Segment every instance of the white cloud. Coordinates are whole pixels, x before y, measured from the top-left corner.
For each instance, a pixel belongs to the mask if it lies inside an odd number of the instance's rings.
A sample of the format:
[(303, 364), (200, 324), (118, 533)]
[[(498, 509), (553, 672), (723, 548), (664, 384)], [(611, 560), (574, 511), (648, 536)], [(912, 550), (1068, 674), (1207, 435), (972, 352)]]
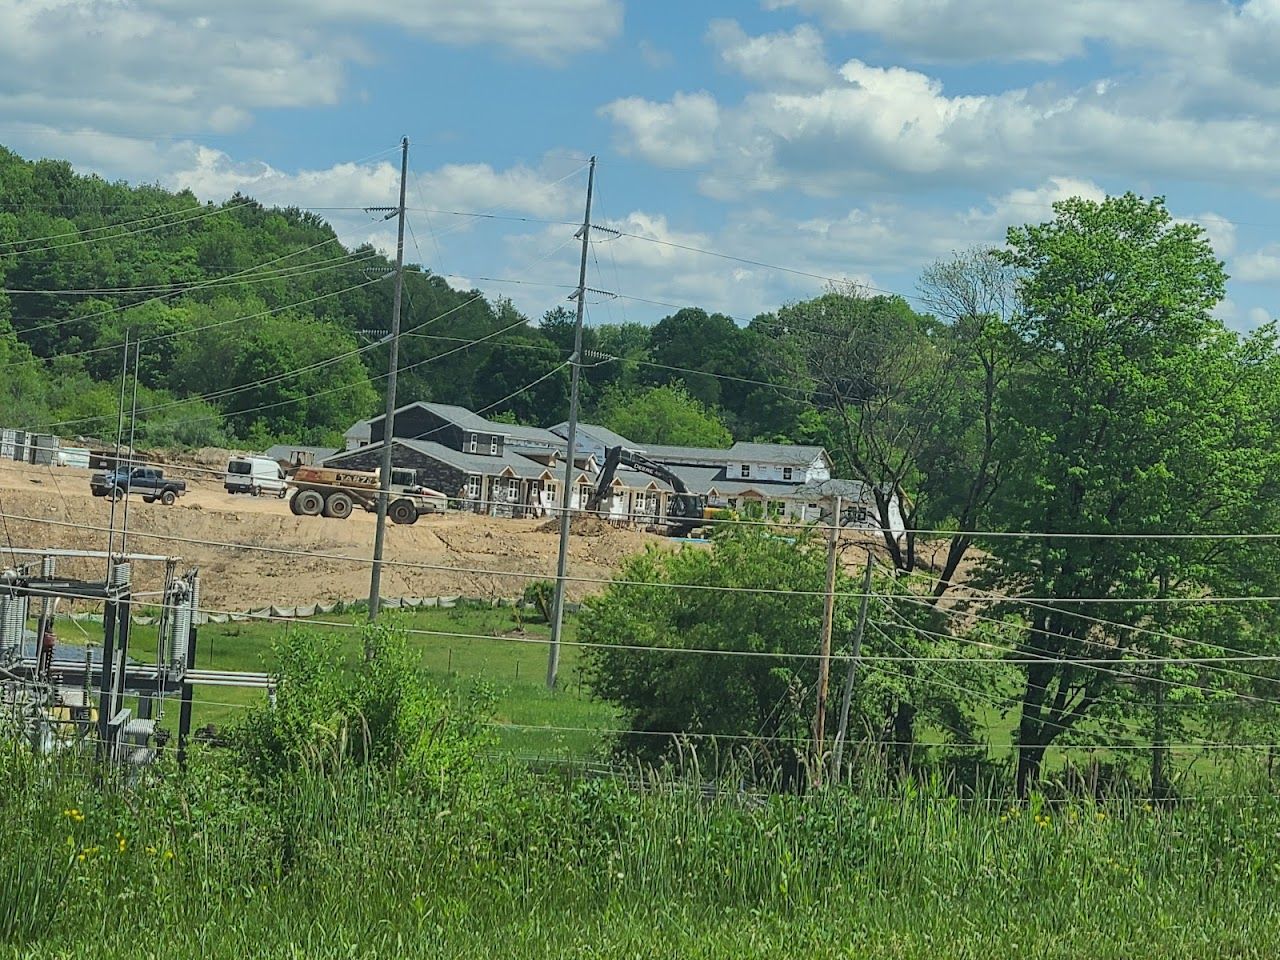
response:
[(1253, 307), (1248, 312), (1249, 328), (1255, 328), (1271, 321), (1272, 315), (1270, 311), (1261, 307)]
[(778, 86), (806, 88), (820, 87), (832, 79), (832, 69), (827, 62), (823, 38), (815, 28), (809, 25), (800, 25), (790, 32), (751, 37), (734, 20), (713, 20), (707, 34), (722, 63), (754, 81)]
[[(250, 20), (292, 30), (301, 22), (312, 28), (325, 22), (345, 27), (378, 24), (405, 29), (436, 42), (464, 46), (494, 45), (539, 60), (560, 61), (578, 51), (601, 48), (621, 32), (624, 9), (621, 0), (409, 0), (268, 0), (220, 0), (217, 14), (202, 18), (212, 23)], [(189, 8), (189, 0), (147, 0), (149, 5), (180, 14)]]
[(1256, 250), (1238, 256), (1233, 260), (1231, 273), (1234, 279), (1245, 282), (1266, 283), (1280, 282), (1280, 244), (1273, 243)]
[(705, 91), (691, 94), (677, 93), (669, 103), (657, 103), (636, 97), (615, 100), (600, 111), (624, 129), (619, 139), (619, 148), (628, 153), (637, 153), (658, 166), (688, 166), (705, 162), (712, 156), (715, 135), (719, 122), (719, 110), (715, 99)]
[[(223, 200), (238, 191), (264, 203), (320, 210), (346, 244), (370, 243), (384, 251), (394, 251), (395, 233), (378, 214), (366, 214), (355, 208), (393, 205), (398, 192), (399, 164), (389, 160), (361, 163), (342, 163), (324, 169), (285, 171), (264, 163), (241, 163), (221, 151), (194, 146), (183, 164), (163, 172), (158, 179), (170, 187), (190, 190), (201, 200)], [(449, 164), (436, 169), (413, 173), (408, 199), (411, 221), (423, 222), (432, 216), (416, 209), (424, 204), (431, 209), (478, 213), (498, 212), (537, 217), (564, 217), (577, 201), (578, 182), (556, 179), (555, 175), (518, 165), (501, 171), (484, 164)], [(438, 240), (474, 224), (470, 218), (459, 218), (444, 226), (436, 215), (434, 237)]]
[(703, 184), (708, 193), (725, 198), (740, 193), (743, 180), (762, 190), (797, 187), (819, 195), (872, 186), (904, 191), (923, 185), (993, 187), (1014, 177), (1046, 177), (1068, 169), (1077, 176), (1147, 178), (1175, 177), (1234, 183), (1273, 184), (1273, 158), (1280, 150), (1280, 123), (1252, 115), (1223, 115), (1203, 120), (1158, 107), (1122, 84), (1089, 86), (1065, 92), (1048, 87), (1023, 88), (982, 95), (948, 95), (939, 79), (902, 67), (877, 67), (855, 59), (843, 64), (836, 79), (817, 90), (767, 89), (750, 93), (737, 105), (720, 106), (708, 93), (678, 94), (667, 104), (635, 99), (616, 101), (604, 110), (619, 125), (622, 147), (665, 166), (714, 166)]
[(145, 2), (127, 3), (110, 0), (0, 0), (0, 110), (8, 119), (64, 128), (86, 126), (119, 134), (224, 131), (245, 125), (252, 110), (333, 104), (339, 97), (345, 42), (302, 41), (296, 33), (271, 34), (242, 29), (202, 27), (184, 17), (170, 16)]
[(1082, 54), (1090, 41), (1107, 41), (1120, 46), (1158, 46), (1174, 43), (1190, 24), (1206, 23), (1216, 15), (1211, 5), (1178, 0), (1127, 0), (1123, 4), (1104, 0), (1077, 0), (1063, 4), (1037, 0), (766, 0), (766, 8), (792, 7), (814, 16), (832, 29), (878, 35), (919, 57), (943, 61), (1020, 60), (1055, 62)]

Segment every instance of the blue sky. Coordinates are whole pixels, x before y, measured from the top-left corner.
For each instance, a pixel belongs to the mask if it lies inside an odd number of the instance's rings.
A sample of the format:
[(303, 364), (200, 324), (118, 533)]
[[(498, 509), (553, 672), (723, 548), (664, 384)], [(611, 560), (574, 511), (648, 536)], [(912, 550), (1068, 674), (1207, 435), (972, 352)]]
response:
[[(59, 156), (110, 178), (157, 181), (219, 200), (238, 188), (267, 202), (312, 207), (333, 221), (346, 240), (390, 244), (390, 226), (349, 208), (394, 202), (397, 139), (411, 139), (411, 257), (460, 285), (510, 297), (533, 316), (559, 303), (577, 278), (571, 226), (426, 212), (448, 210), (557, 221), (580, 219), (587, 154), (599, 155), (596, 219), (636, 236), (594, 244), (589, 284), (625, 295), (591, 301), (591, 320), (656, 320), (674, 304), (694, 304), (743, 318), (822, 291), (819, 274), (913, 295), (921, 268), (954, 249), (997, 241), (1011, 223), (1042, 220), (1058, 197), (1132, 190), (1166, 196), (1175, 215), (1202, 221), (1233, 278), (1220, 315), (1239, 330), (1270, 319), (1280, 291), (1276, 159), (1280, 142), (1280, 0), (1073, 0), (794, 0), (671, 2), (667, 0), (416, 0), (227, 0), (201, 6), (180, 0), (0, 0), (0, 141), (27, 156)], [(788, 272), (701, 255), (654, 241), (682, 244), (794, 269)]]

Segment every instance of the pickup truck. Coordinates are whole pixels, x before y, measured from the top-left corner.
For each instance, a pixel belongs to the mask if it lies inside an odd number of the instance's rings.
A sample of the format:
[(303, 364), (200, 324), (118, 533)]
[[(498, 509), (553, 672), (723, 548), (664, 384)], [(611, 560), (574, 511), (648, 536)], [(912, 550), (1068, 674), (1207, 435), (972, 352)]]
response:
[(140, 495), (145, 502), (151, 503), (158, 499), (165, 505), (171, 505), (187, 491), (185, 481), (166, 478), (160, 468), (148, 467), (136, 467), (131, 470), (121, 468), (92, 476), (90, 482), (91, 493), (96, 497), (104, 497), (116, 500), (122, 499), (126, 492)]

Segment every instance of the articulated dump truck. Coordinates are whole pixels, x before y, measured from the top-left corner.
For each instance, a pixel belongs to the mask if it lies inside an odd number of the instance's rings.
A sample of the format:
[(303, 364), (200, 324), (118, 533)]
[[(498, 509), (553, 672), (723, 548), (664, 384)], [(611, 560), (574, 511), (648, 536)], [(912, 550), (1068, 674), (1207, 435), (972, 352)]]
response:
[[(290, 491), (289, 506), (292, 513), (299, 516), (321, 516), (334, 519), (347, 519), (358, 506), (369, 512), (376, 512), (380, 490), (380, 471), (362, 471), (321, 467), (300, 466), (285, 480)], [(414, 524), (421, 515), (445, 512), (448, 499), (444, 494), (418, 484), (412, 471), (392, 469), (387, 517), (397, 524)]]

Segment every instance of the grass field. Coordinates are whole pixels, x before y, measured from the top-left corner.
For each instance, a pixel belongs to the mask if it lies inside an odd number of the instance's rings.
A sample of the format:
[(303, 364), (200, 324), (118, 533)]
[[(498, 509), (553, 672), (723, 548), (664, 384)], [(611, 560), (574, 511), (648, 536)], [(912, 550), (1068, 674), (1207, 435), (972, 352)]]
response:
[(1280, 801), (1235, 791), (1222, 799), (1167, 809), (1136, 803), (1048, 805), (969, 804), (908, 787), (885, 795), (838, 790), (811, 795), (758, 798), (727, 792), (714, 800), (676, 780), (659, 778), (641, 791), (612, 779), (537, 778), (516, 767), (493, 764), (456, 783), (405, 780), (393, 773), (354, 769), (251, 785), (203, 755), (186, 778), (170, 776), (132, 791), (102, 786), (86, 766), (33, 761), (10, 752), (0, 762), (7, 788), (0, 801), (0, 955), (28, 958), (616, 957), (989, 958), (1268, 958), (1280, 948)]
[[(578, 647), (562, 647), (559, 688), (552, 694), (545, 686), (548, 648), (549, 626), (518, 617), (512, 608), (462, 607), (398, 611), (387, 616), (411, 631), (410, 643), (421, 655), (421, 662), (434, 681), (449, 689), (465, 689), (479, 680), (491, 685), (496, 694), (495, 722), (506, 725), (498, 728), (503, 750), (532, 760), (597, 757), (604, 749), (603, 735), (579, 730), (607, 730), (617, 726), (614, 713), (607, 705), (591, 699), (578, 677)], [(249, 621), (206, 625), (198, 630), (197, 667), (225, 670), (270, 672), (274, 666), (270, 652), (273, 642), (295, 631), (325, 632), (341, 638), (344, 654), (353, 662), (362, 654), (358, 626), (367, 620), (363, 613), (350, 612), (323, 616), (316, 622)], [(193, 726), (212, 724), (221, 727), (233, 722), (249, 705), (264, 702), (264, 691), (220, 686), (196, 686)], [(141, 662), (155, 662), (156, 628), (137, 625), (131, 634), (130, 655)], [(91, 626), (59, 621), (58, 632), (61, 638), (82, 644), (87, 637), (97, 641)], [(171, 701), (163, 725), (176, 725), (176, 704)], [(564, 639), (573, 640), (576, 625), (572, 616), (565, 623)], [(569, 731), (529, 730), (522, 727), (581, 728)]]

